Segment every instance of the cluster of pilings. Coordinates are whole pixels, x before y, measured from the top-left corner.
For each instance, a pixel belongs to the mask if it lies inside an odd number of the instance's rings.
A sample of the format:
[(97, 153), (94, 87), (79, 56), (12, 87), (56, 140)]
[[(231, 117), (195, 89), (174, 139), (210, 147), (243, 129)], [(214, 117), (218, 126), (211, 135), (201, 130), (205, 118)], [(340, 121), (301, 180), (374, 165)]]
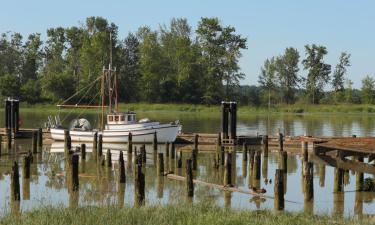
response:
[(237, 113), (237, 103), (235, 102), (224, 102), (224, 100), (221, 104), (221, 139), (222, 143), (227, 144), (235, 144), (236, 142), (236, 133)]
[(15, 137), (19, 130), (19, 100), (9, 98), (5, 100), (5, 126), (7, 133), (12, 134), (13, 134), (13, 137)]

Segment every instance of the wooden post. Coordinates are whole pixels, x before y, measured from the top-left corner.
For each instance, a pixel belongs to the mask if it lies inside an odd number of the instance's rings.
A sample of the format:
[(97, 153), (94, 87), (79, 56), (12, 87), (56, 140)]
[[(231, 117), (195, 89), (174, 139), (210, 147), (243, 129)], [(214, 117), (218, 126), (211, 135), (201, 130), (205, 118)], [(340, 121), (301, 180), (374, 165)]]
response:
[(165, 148), (166, 158), (170, 157), (169, 156), (169, 142), (166, 142), (165, 144)]
[(280, 131), (279, 136), (279, 150), (282, 151), (283, 151), (283, 135)]
[(194, 195), (194, 189), (193, 178), (192, 165), (192, 161), (191, 159), (187, 159), (186, 162), (186, 180), (187, 196), (189, 197), (193, 197)]
[(2, 153), (2, 136), (0, 133), (0, 157)]
[(198, 150), (194, 148), (192, 151), (191, 160), (192, 158), (192, 166), (193, 170), (197, 170), (197, 160)]
[(129, 132), (128, 137), (128, 153), (132, 153), (132, 134), (133, 133)]
[[(363, 191), (364, 181), (364, 174), (359, 172), (356, 172), (356, 191)], [(358, 156), (356, 161), (359, 161), (357, 162), (363, 163), (364, 159), (362, 156)]]
[(262, 141), (263, 147), (264, 157), (268, 157), (268, 135), (263, 135), (262, 137)]
[(142, 164), (136, 164), (135, 169), (135, 182), (134, 180), (135, 188), (135, 206), (138, 207), (144, 204), (145, 192), (145, 175), (142, 170)]
[(342, 192), (343, 190), (343, 174), (344, 174), (343, 170), (338, 168), (334, 168), (334, 192)]
[(217, 145), (218, 147), (221, 146), (221, 134), (219, 131), (217, 139)]
[(19, 174), (19, 170), (18, 165), (16, 161), (15, 160), (12, 167), (11, 180), (11, 188), (12, 196), (11, 198), (16, 201), (20, 201), (20, 189)]
[(224, 102), (222, 102), (221, 113), (222, 111), (221, 120), (222, 124), (221, 126), (222, 130), (221, 135), (222, 133), (222, 139), (227, 139), (228, 137), (228, 113), (229, 115), (228, 103)]
[(171, 154), (170, 155), (172, 159), (175, 159), (175, 153), (176, 155), (175, 150), (175, 142), (172, 142), (171, 145)]
[(279, 152), (279, 169), (283, 170), (286, 174), (287, 170), (287, 152), (283, 151), (281, 152)]
[(224, 183), (225, 186), (232, 186), (232, 154), (231, 152), (227, 152), (226, 154), (225, 165)]
[(23, 178), (28, 179), (30, 178), (30, 170), (31, 158), (29, 154), (23, 157)]
[[(71, 141), (70, 134), (69, 130), (64, 130), (64, 151), (65, 155), (68, 155), (70, 150), (71, 150)], [(34, 135), (33, 133), (33, 137), (34, 139)], [(34, 142), (33, 140), (33, 144), (34, 146)], [(34, 150), (33, 153), (35, 153)]]
[(126, 181), (125, 169), (125, 165), (123, 155), (123, 151), (120, 151), (119, 158), (119, 183), (125, 183)]
[(326, 170), (325, 165), (319, 165), (319, 183), (320, 187), (324, 187), (325, 185), (325, 174)]
[(159, 176), (163, 176), (164, 172), (164, 162), (163, 153), (158, 153), (157, 162), (157, 175)]
[(81, 159), (84, 161), (86, 158), (86, 144), (82, 143), (81, 146)]
[(254, 173), (256, 181), (259, 181), (261, 177), (261, 155), (260, 151), (256, 151), (255, 153), (254, 162)]
[(111, 153), (110, 149), (107, 149), (106, 156), (107, 162), (106, 160), (107, 164), (107, 168), (108, 166), (109, 168), (113, 166), (112, 165)]
[(311, 162), (304, 163), (305, 167), (305, 173), (303, 174), (304, 190), (304, 200), (306, 201), (310, 201), (313, 199), (314, 195), (313, 176), (313, 163)]
[(141, 155), (143, 164), (146, 164), (147, 158), (146, 147), (144, 143), (141, 148)]
[(302, 149), (301, 147), (302, 153), (302, 157), (303, 161), (308, 161), (308, 142), (304, 142), (306, 141), (302, 142)]
[(94, 134), (93, 140), (93, 144), (92, 155), (94, 158), (95, 160), (97, 157), (97, 148), (98, 142), (97, 144), (98, 138), (98, 134), (96, 131)]
[(98, 152), (98, 157), (96, 157), (100, 160), (102, 155), (103, 155), (102, 149), (103, 139), (103, 135), (101, 134), (99, 134), (98, 143), (98, 150), (97, 154)]
[(198, 150), (198, 145), (199, 135), (197, 134), (195, 134), (194, 139), (194, 149)]
[(157, 151), (157, 146), (158, 142), (157, 137), (157, 133), (155, 130), (154, 134), (153, 143), (153, 150), (156, 151)]
[(38, 131), (38, 147), (41, 148), (42, 148), (43, 144), (43, 132), (42, 128), (39, 128)]
[(12, 134), (10, 129), (8, 129), (6, 130), (7, 140), (7, 145), (9, 151), (12, 147)]
[(220, 161), (221, 165), (224, 165), (225, 161), (225, 148), (222, 144), (220, 154)]
[(37, 149), (38, 135), (37, 131), (33, 131), (32, 134), (32, 150), (33, 154), (36, 154), (37, 153)]
[[(262, 177), (267, 181), (268, 181), (268, 155), (267, 157), (264, 153), (263, 155), (262, 171)], [(265, 183), (267, 184), (269, 182)]]
[(182, 151), (180, 151), (179, 154), (177, 166), (177, 168), (182, 168)]
[(246, 143), (243, 143), (242, 152), (242, 157), (243, 161), (247, 161), (248, 160), (247, 147)]
[(284, 171), (279, 169), (276, 169), (274, 187), (274, 197), (275, 195), (274, 204), (275, 210), (283, 210), (284, 208), (284, 183), (283, 185), (284, 179)]
[(72, 165), (71, 174), (72, 185), (71, 190), (74, 191), (78, 191), (79, 189), (79, 176), (78, 178), (79, 170), (79, 156), (77, 154), (73, 154), (71, 160)]

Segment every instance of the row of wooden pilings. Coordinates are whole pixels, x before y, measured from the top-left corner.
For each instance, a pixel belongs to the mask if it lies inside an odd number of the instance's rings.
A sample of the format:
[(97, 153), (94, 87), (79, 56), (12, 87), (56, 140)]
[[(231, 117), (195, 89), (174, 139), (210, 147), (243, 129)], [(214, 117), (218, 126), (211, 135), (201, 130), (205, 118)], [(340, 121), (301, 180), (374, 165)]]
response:
[[(32, 142), (31, 145), (31, 152), (35, 154), (36, 153), (41, 150), (41, 149), (43, 145), (43, 132), (42, 128), (37, 129), (39, 130), (35, 130), (31, 131)], [(9, 151), (11, 150), (14, 143), (14, 137), (12, 137), (12, 133), (10, 129), (6, 129), (6, 138), (5, 138), (7, 150)], [(0, 135), (0, 143), (2, 143), (3, 139), (4, 139), (2, 135)], [(2, 144), (0, 144), (0, 157), (2, 153)]]

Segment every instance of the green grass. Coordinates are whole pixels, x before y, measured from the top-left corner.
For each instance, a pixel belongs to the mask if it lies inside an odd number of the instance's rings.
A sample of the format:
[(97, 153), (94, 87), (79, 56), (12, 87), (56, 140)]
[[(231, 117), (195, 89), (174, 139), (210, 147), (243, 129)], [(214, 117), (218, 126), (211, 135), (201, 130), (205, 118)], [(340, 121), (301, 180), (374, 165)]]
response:
[[(256, 113), (261, 114), (269, 112), (272, 113), (287, 113), (292, 114), (315, 113), (315, 114), (322, 113), (364, 113), (368, 114), (375, 113), (375, 105), (363, 104), (348, 104), (326, 105), (297, 104), (296, 104), (292, 105), (277, 105), (273, 106), (269, 109), (266, 107), (239, 106), (238, 113)], [(119, 107), (121, 111), (130, 110), (141, 111), (145, 112), (150, 111), (164, 111), (187, 112), (214, 113), (220, 112), (220, 105), (215, 105), (209, 106), (205, 105), (183, 104), (165, 103), (161, 104), (153, 103), (120, 103)], [(22, 111), (32, 111), (41, 109), (45, 112), (56, 112), (59, 110), (54, 104), (39, 104), (33, 105), (21, 104)], [(77, 112), (84, 110), (87, 112), (99, 112), (101, 109), (76, 109)], [(61, 109), (61, 111), (70, 111), (73, 109)]]
[(121, 209), (114, 207), (98, 207), (88, 206), (75, 209), (71, 209), (60, 207), (46, 207), (27, 212), (17, 216), (7, 215), (0, 220), (0, 224), (5, 224), (9, 225), (16, 224), (41, 225), (47, 224), (66, 225), (70, 224), (81, 225), (92, 225), (99, 224), (103, 225), (126, 224), (144, 224), (157, 225), (161, 224), (212, 225), (228, 224), (283, 225), (301, 224), (308, 225), (343, 224), (357, 225), (361, 224), (366, 225), (372, 223), (368, 220), (345, 219), (326, 216), (314, 216), (301, 213), (277, 213), (270, 211), (233, 210), (225, 209), (206, 203), (191, 204), (177, 206), (173, 205), (159, 206), (149, 206), (138, 208), (125, 208)]

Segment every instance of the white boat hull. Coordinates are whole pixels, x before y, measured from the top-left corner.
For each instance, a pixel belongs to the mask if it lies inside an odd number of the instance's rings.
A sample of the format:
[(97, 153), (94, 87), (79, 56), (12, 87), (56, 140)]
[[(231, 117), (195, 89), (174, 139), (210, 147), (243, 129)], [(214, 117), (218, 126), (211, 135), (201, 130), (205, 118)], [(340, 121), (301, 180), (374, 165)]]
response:
[[(171, 125), (161, 125), (157, 127), (142, 127), (132, 130), (124, 130), (116, 129), (110, 130), (98, 131), (98, 135), (101, 134), (103, 135), (103, 142), (110, 143), (123, 143), (128, 142), (129, 133), (132, 133), (132, 141), (135, 143), (149, 143), (153, 141), (155, 131), (157, 135), (158, 142), (174, 142), (180, 130), (180, 125)], [(92, 142), (94, 135), (96, 131), (75, 131), (70, 131), (71, 140), (77, 142)], [(53, 140), (62, 141), (64, 140), (64, 129), (56, 128), (51, 128), (50, 130), (51, 136)]]

